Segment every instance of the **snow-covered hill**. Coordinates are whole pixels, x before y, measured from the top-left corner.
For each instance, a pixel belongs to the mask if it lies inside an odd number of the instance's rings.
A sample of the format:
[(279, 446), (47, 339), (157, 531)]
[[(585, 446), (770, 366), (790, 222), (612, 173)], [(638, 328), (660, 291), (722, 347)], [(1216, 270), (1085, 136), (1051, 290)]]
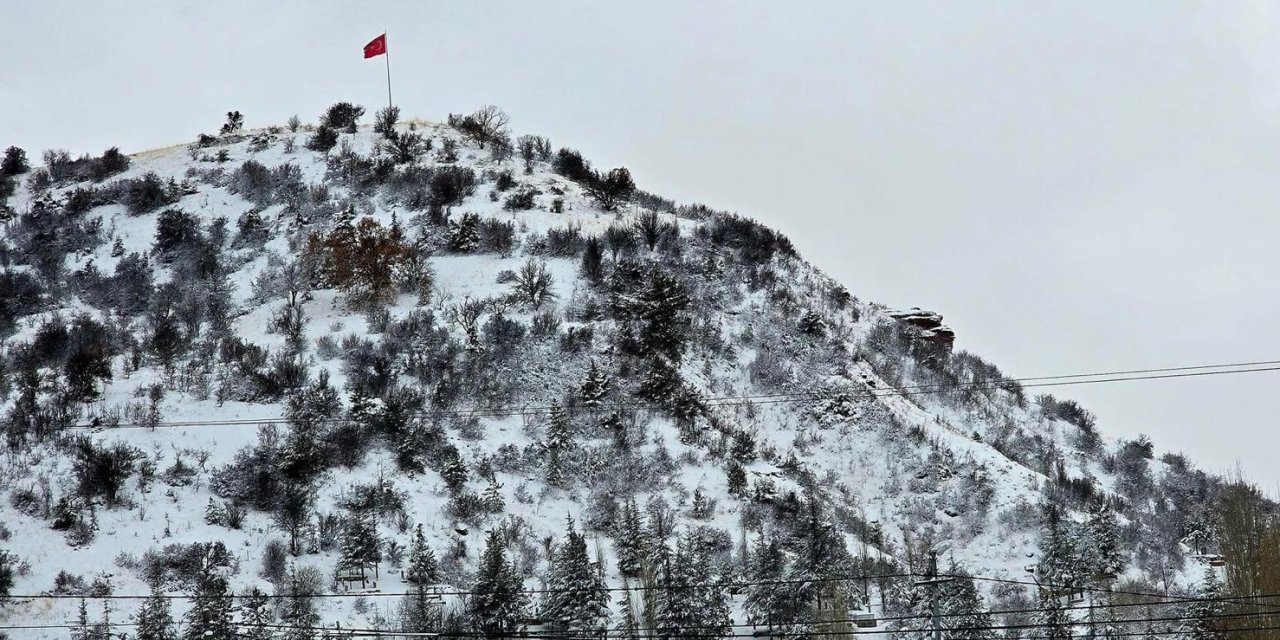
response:
[[(0, 335), (5, 336), (0, 389), (7, 443), (0, 466), (0, 548), (11, 552), (15, 597), (0, 609), (0, 625), (59, 625), (78, 619), (79, 595), (191, 595), (214, 573), (236, 593), (307, 594), (316, 618), (273, 610), (277, 624), (423, 630), (398, 594), (418, 589), (407, 578), (417, 529), (437, 559), (447, 624), (475, 624), (488, 547), (496, 544), (531, 597), (525, 617), (538, 629), (574, 626), (553, 614), (577, 530), (609, 587), (660, 587), (672, 579), (714, 585), (733, 624), (763, 623), (766, 608), (806, 629), (825, 615), (814, 603), (836, 583), (844, 611), (912, 612), (912, 581), (821, 581), (825, 578), (923, 572), (933, 549), (943, 564), (981, 577), (1026, 581), (1031, 565), (1047, 580), (1045, 504), (1061, 508), (1072, 543), (1068, 563), (1089, 577), (1115, 570), (1131, 589), (1177, 590), (1199, 579), (1197, 542), (1220, 484), (1177, 455), (1153, 456), (1149, 441), (1121, 442), (1098, 435), (1091, 416), (1070, 401), (1029, 397), (993, 365), (952, 346), (953, 335), (928, 312), (899, 313), (858, 299), (798, 256), (785, 238), (745, 218), (632, 190), (626, 171), (594, 171), (572, 152), (533, 137), (510, 139), (498, 123), (452, 118), (449, 125), (416, 121), (340, 134), (332, 149), (317, 152), (314, 126), (238, 132), (119, 159), (45, 157), (47, 166), (13, 176), (0, 252)], [(607, 625), (662, 626), (672, 602), (646, 607), (642, 593), (613, 590)], [(1030, 598), (1031, 589), (979, 581), (988, 607)], [(371, 539), (380, 558), (358, 596), (334, 576), (358, 573)], [(134, 623), (143, 599), (104, 600), (114, 623)], [(764, 605), (769, 578), (788, 584), (790, 603)], [(68, 629), (13, 629), (9, 637), (64, 637)], [(211, 561), (209, 542), (224, 544), (229, 562)], [(173, 597), (173, 615), (182, 620), (192, 601)], [(101, 620), (103, 603), (90, 600), (88, 620)]]

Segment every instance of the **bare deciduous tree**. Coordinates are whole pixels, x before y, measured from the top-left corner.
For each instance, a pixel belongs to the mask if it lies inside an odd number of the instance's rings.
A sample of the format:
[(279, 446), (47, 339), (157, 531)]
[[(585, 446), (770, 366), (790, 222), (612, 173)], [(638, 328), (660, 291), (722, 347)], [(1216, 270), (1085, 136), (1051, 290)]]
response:
[(450, 116), (450, 124), (456, 129), (483, 148), (490, 142), (506, 134), (509, 121), (507, 114), (497, 107), (492, 105), (486, 105), (469, 115), (461, 117)]
[(556, 294), (552, 290), (554, 280), (545, 262), (529, 258), (517, 272), (505, 272), (499, 281), (510, 282), (513, 286), (513, 295), (521, 301), (536, 310), (549, 301), (555, 298)]
[(472, 351), (480, 350), (479, 333), (480, 321), (484, 314), (490, 311), (490, 300), (486, 299), (475, 300), (468, 296), (464, 298), (462, 302), (449, 308), (447, 312), (450, 319), (463, 331), (467, 338), (467, 350)]
[(550, 140), (542, 136), (530, 135), (523, 135), (517, 141), (517, 147), (525, 166), (526, 173), (532, 173), (534, 160), (540, 160), (545, 161), (549, 159), (551, 154), (551, 144)]

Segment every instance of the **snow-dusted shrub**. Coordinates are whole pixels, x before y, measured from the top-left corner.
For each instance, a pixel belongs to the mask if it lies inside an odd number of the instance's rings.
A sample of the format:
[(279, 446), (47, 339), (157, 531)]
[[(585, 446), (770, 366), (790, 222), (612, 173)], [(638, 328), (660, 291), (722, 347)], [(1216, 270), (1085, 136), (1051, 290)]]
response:
[(797, 253), (789, 239), (775, 231), (750, 219), (728, 213), (717, 213), (705, 224), (698, 227), (694, 233), (696, 237), (705, 238), (715, 247), (734, 249), (742, 263), (752, 265), (769, 263), (775, 255), (794, 257)]
[(232, 248), (261, 248), (270, 238), (270, 230), (260, 211), (256, 209), (251, 209), (238, 216), (236, 223), (236, 235), (232, 242)]
[(261, 209), (277, 204), (298, 205), (307, 193), (307, 188), (302, 178), (301, 170), (294, 164), (284, 164), (270, 169), (255, 160), (248, 160), (230, 174), (227, 184), (229, 190), (256, 204)]
[(529, 252), (535, 254), (556, 257), (576, 258), (586, 246), (586, 240), (583, 236), (579, 227), (574, 224), (566, 227), (549, 229), (543, 238), (537, 238), (529, 240)]
[(188, 252), (198, 243), (202, 240), (199, 221), (194, 215), (178, 209), (171, 208), (162, 212), (157, 219), (155, 235), (151, 251), (162, 261), (168, 263), (172, 261), (176, 254)]
[(450, 518), (477, 527), (488, 512), (483, 501), (479, 495), (466, 489), (461, 489), (453, 493), (446, 506), (446, 511)]
[(108, 187), (116, 196), (117, 201), (125, 205), (130, 215), (142, 215), (177, 202), (183, 193), (180, 186), (172, 179), (165, 181), (152, 171), (138, 178), (128, 179), (114, 183)]
[(384, 139), (391, 140), (395, 140), (398, 136), (395, 127), (400, 118), (400, 108), (393, 106), (389, 106), (375, 111), (375, 118), (374, 131), (382, 135)]
[(354, 484), (337, 499), (338, 506), (357, 514), (371, 513), (381, 516), (403, 513), (408, 496), (404, 491), (397, 490), (388, 479), (383, 478), (373, 482)]
[(428, 153), (433, 149), (433, 141), (429, 138), (424, 138), (421, 134), (413, 132), (407, 132), (398, 134), (389, 140), (386, 146), (387, 151), (397, 164), (416, 164)]
[(76, 179), (90, 179), (99, 182), (111, 176), (122, 172), (128, 169), (130, 165), (130, 159), (116, 147), (112, 147), (104, 152), (100, 157), (96, 158), (85, 156), (75, 162), (74, 170)]
[(567, 354), (574, 354), (587, 352), (591, 349), (594, 338), (594, 328), (591, 324), (581, 326), (570, 326), (561, 335), (559, 345), (561, 351)]
[(335, 338), (331, 335), (324, 335), (316, 339), (315, 344), (315, 354), (322, 360), (328, 361), (337, 358), (341, 352)]
[(368, 333), (373, 334), (381, 334), (385, 333), (392, 319), (389, 309), (383, 308), (375, 308), (369, 310), (365, 315), (365, 319)]
[(309, 150), (326, 153), (336, 146), (338, 141), (338, 131), (328, 125), (320, 124), (308, 139), (306, 146)]
[(55, 576), (52, 593), (56, 595), (83, 595), (87, 594), (88, 590), (84, 577), (64, 570), (60, 570)]
[(126, 482), (136, 469), (136, 463), (142, 456), (142, 452), (136, 448), (121, 442), (108, 445), (96, 442), (85, 436), (79, 436), (70, 441), (75, 456), (74, 467), (78, 494), (89, 501), (101, 497), (108, 506), (118, 505), (121, 497), (120, 493)]
[(323, 594), (327, 592), (326, 586), (329, 582), (326, 572), (313, 565), (304, 565), (297, 568), (291, 578), (289, 586), (293, 593), (300, 596), (313, 596)]
[(580, 152), (569, 148), (561, 148), (555, 155), (552, 167), (555, 172), (577, 182), (581, 182), (592, 179), (593, 174), (589, 162), (584, 159)]
[(10, 594), (15, 581), (16, 567), (18, 563), (17, 557), (6, 550), (0, 549), (0, 601), (6, 601)]
[(288, 549), (284, 542), (276, 538), (271, 538), (264, 547), (260, 575), (273, 584), (281, 584), (286, 575), (288, 560)]
[(365, 108), (348, 102), (339, 102), (330, 106), (320, 118), (320, 127), (327, 127), (337, 130), (345, 130), (350, 133), (355, 133), (358, 119), (365, 114)]
[(435, 158), (438, 163), (443, 164), (452, 164), (457, 162), (459, 158), (457, 152), (458, 145), (455, 139), (448, 137), (443, 137), (440, 150), (436, 154)]
[(494, 176), (494, 189), (499, 192), (504, 192), (516, 186), (516, 182), (510, 170), (503, 170), (493, 174), (489, 174)]
[(594, 199), (599, 207), (605, 211), (615, 211), (620, 204), (628, 201), (635, 190), (635, 185), (630, 173), (624, 166), (610, 170), (606, 173), (593, 172), (590, 178), (581, 182), (587, 194)]
[(430, 179), (429, 187), (430, 197), (430, 205), (434, 211), (447, 213), (450, 208), (474, 193), (477, 183), (476, 174), (472, 169), (452, 166), (445, 166), (435, 170)]
[(761, 391), (772, 392), (782, 390), (792, 382), (793, 375), (785, 360), (781, 358), (768, 345), (762, 345), (756, 356), (748, 367), (751, 382)]
[(480, 252), (496, 253), (503, 257), (510, 257), (517, 245), (517, 237), (515, 233), (514, 223), (491, 219), (483, 219), (478, 222), (476, 229)]
[(6, 335), (12, 330), (18, 318), (32, 314), (39, 308), (44, 290), (37, 279), (28, 271), (15, 271), (7, 268), (0, 272), (0, 335)]

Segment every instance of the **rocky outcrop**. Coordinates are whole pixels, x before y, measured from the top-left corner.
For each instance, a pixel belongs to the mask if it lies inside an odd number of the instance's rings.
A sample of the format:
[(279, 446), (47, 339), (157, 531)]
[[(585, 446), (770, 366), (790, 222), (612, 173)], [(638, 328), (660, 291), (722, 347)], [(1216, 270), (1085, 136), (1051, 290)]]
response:
[(932, 311), (928, 311), (917, 308), (912, 308), (908, 310), (889, 311), (888, 315), (904, 325), (914, 328), (919, 339), (934, 343), (950, 351), (955, 341), (955, 332), (944, 324), (942, 315)]

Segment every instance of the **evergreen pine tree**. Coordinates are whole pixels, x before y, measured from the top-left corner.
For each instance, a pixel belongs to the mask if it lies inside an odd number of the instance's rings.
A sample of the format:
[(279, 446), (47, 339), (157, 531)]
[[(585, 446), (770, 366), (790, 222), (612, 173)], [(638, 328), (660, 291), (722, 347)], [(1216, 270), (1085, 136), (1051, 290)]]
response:
[(624, 578), (623, 588), (619, 603), (620, 610), (619, 623), (615, 629), (614, 636), (623, 640), (640, 640), (639, 622), (634, 600), (630, 590), (630, 585), (628, 580)]
[(654, 495), (646, 502), (646, 527), (643, 537), (645, 544), (645, 553), (647, 561), (654, 567), (660, 569), (669, 559), (670, 550), (667, 544), (667, 540), (673, 533), (674, 521), (674, 515), (665, 499), (659, 495)]
[(468, 606), (468, 617), (473, 628), (487, 637), (502, 638), (519, 633), (528, 604), (519, 575), (506, 558), (502, 542), (497, 532), (491, 532), (487, 540)]
[(492, 514), (501, 514), (505, 509), (505, 501), (502, 495), (498, 484), (491, 482), (486, 488), (481, 497), (482, 502), (486, 511)]
[(597, 566), (589, 560), (584, 536), (578, 533), (569, 519), (565, 540), (552, 557), (548, 593), (543, 605), (543, 617), (550, 622), (555, 630), (585, 635), (589, 637), (602, 637), (607, 633), (609, 618), (609, 597), (607, 588)]
[(70, 635), (73, 640), (92, 640), (92, 631), (89, 625), (86, 600), (82, 597), (78, 606), (76, 626), (72, 630)]
[(466, 484), (468, 477), (468, 469), (466, 464), (461, 458), (456, 449), (446, 449), (443, 455), (447, 460), (441, 473), (442, 478), (449, 489), (455, 491), (461, 488)]
[(943, 637), (952, 640), (993, 640), (998, 636), (992, 629), (991, 617), (983, 605), (983, 600), (972, 578), (953, 561), (948, 569), (948, 574), (954, 577), (949, 581), (941, 584), (938, 590), (938, 609), (944, 630)]
[(269, 640), (272, 636), (272, 628), (267, 625), (271, 625), (273, 620), (269, 604), (269, 599), (267, 595), (255, 586), (245, 595), (241, 609), (241, 618), (244, 629), (243, 640)]
[(423, 590), (419, 590), (404, 597), (400, 602), (399, 615), (400, 631), (407, 633), (436, 633), (441, 631), (441, 602)]
[(566, 474), (567, 459), (573, 446), (570, 422), (568, 416), (558, 404), (552, 407), (544, 440), (544, 447), (547, 457), (547, 484), (554, 487), (564, 487), (567, 481)]
[(232, 616), (232, 600), (223, 571), (229, 564), (230, 557), (222, 543), (204, 544), (201, 568), (191, 602), (191, 606), (185, 617), (187, 626), (183, 636), (185, 640), (233, 640), (236, 636), (236, 630)]
[(1035, 622), (1042, 637), (1048, 640), (1069, 640), (1071, 636), (1072, 621), (1070, 616), (1051, 588), (1042, 587), (1039, 591), (1039, 602), (1040, 606), (1035, 616)]
[(310, 520), (312, 512), (313, 493), (309, 485), (300, 482), (288, 481), (283, 484), (277, 500), (275, 517), (277, 522), (289, 535), (289, 547), (291, 555), (298, 556), (302, 551), (302, 542), (310, 526)]
[(567, 414), (561, 406), (557, 404), (552, 406), (549, 416), (544, 445), (548, 450), (554, 449), (569, 450), (573, 445), (570, 420)]
[(630, 451), (630, 443), (626, 427), (620, 415), (616, 412), (611, 412), (609, 416), (605, 418), (601, 425), (605, 430), (612, 435), (615, 448), (620, 451), (625, 452)]
[(588, 406), (595, 406), (601, 403), (610, 391), (611, 379), (599, 369), (594, 359), (592, 359), (586, 377), (580, 386), (580, 395), (584, 404)]
[(656, 598), (656, 615), (657, 629), (655, 637), (661, 640), (690, 637), (709, 638), (725, 637), (729, 634), (730, 624), (728, 601), (724, 590), (716, 584), (706, 557), (692, 548), (686, 539), (677, 542), (675, 553), (670, 560), (664, 564), (661, 573), (661, 588)]
[(726, 472), (727, 488), (729, 495), (740, 498), (745, 497), (747, 489), (747, 479), (746, 472), (742, 464), (734, 460), (729, 462)]
[(793, 632), (801, 617), (795, 598), (791, 596), (792, 585), (782, 582), (787, 568), (787, 557), (775, 540), (769, 540), (762, 534), (756, 542), (747, 567), (747, 583), (744, 610), (752, 621), (769, 629), (781, 632)]
[(344, 528), (341, 546), (341, 557), (340, 564), (345, 568), (355, 568), (376, 567), (382, 558), (381, 549), (381, 540), (378, 535), (376, 524), (371, 514), (365, 513), (359, 513), (349, 518)]
[(615, 539), (615, 547), (619, 572), (624, 576), (633, 577), (639, 576), (642, 569), (645, 552), (645, 538), (640, 514), (637, 506), (634, 497), (628, 497), (624, 504)]
[(1197, 589), (1198, 599), (1186, 605), (1183, 615), (1187, 620), (1182, 623), (1182, 631), (1187, 640), (1223, 640), (1228, 636), (1222, 625), (1216, 618), (1222, 614), (1222, 585), (1213, 567), (1206, 567), (1204, 575)]
[(425, 591), (425, 587), (436, 584), (440, 581), (439, 568), (434, 552), (426, 543), (422, 525), (418, 524), (410, 550), (409, 565), (405, 572), (405, 579), (416, 587), (419, 592)]
[(1073, 523), (1063, 517), (1061, 509), (1052, 503), (1045, 507), (1040, 543), (1041, 558), (1036, 571), (1041, 584), (1060, 591), (1081, 586), (1085, 569), (1080, 561), (1075, 543), (1075, 535)]
[(480, 245), (480, 238), (478, 230), (480, 221), (478, 216), (473, 213), (464, 213), (459, 221), (449, 221), (449, 230), (450, 248), (455, 252), (467, 253), (475, 250)]
[(410, 422), (397, 441), (395, 452), (397, 468), (402, 471), (413, 473), (421, 473), (426, 469), (422, 460), (422, 456), (428, 449), (428, 440), (427, 431), (422, 421), (415, 420)]
[(112, 633), (110, 599), (104, 598), (102, 601), (103, 610), (102, 621), (98, 627), (98, 632), (96, 635), (103, 640), (110, 640)]
[(293, 422), (286, 440), (281, 469), (288, 480), (303, 484), (309, 483), (322, 469), (322, 455), (316, 432), (318, 428), (312, 422)]
[(682, 355), (688, 322), (684, 315), (690, 301), (681, 283), (663, 270), (655, 267), (650, 271), (648, 281), (637, 297), (635, 311), (641, 325), (638, 337), (642, 351), (641, 355), (654, 355), (678, 363)]
[(214, 498), (210, 497), (206, 507), (204, 517), (206, 524), (215, 525), (224, 525), (226, 521), (226, 512), (219, 504), (215, 502)]
[(137, 625), (136, 634), (136, 640), (177, 640), (177, 634), (171, 613), (170, 602), (160, 589), (159, 584), (152, 587), (151, 596), (144, 601), (139, 610), (136, 620)]
[(821, 497), (809, 490), (804, 498), (802, 515), (797, 521), (791, 534), (791, 545), (794, 550), (794, 558), (788, 567), (785, 578), (793, 587), (785, 593), (794, 600), (793, 609), (801, 612), (807, 622), (814, 622), (815, 605), (822, 599), (823, 594), (817, 589), (832, 577), (853, 574), (853, 559), (848, 553), (843, 540), (828, 512), (823, 509)]
[(701, 486), (695, 489), (692, 504), (690, 508), (690, 517), (701, 520), (709, 519), (714, 513), (714, 502), (706, 497), (702, 491)]
[(1122, 555), (1119, 548), (1119, 539), (1115, 514), (1105, 502), (1099, 500), (1089, 507), (1089, 519), (1086, 524), (1082, 543), (1086, 545), (1085, 554), (1089, 570), (1096, 574), (1116, 575), (1122, 571), (1123, 567)]
[(547, 458), (546, 484), (551, 487), (561, 488), (565, 487), (567, 482), (564, 459), (564, 451), (558, 448), (548, 449)]
[(1098, 635), (1102, 640), (1117, 640), (1130, 634), (1123, 632), (1117, 619), (1115, 606), (1110, 592), (1107, 592), (1102, 605), (1102, 611), (1097, 615), (1099, 616), (1098, 625), (1100, 628)]

